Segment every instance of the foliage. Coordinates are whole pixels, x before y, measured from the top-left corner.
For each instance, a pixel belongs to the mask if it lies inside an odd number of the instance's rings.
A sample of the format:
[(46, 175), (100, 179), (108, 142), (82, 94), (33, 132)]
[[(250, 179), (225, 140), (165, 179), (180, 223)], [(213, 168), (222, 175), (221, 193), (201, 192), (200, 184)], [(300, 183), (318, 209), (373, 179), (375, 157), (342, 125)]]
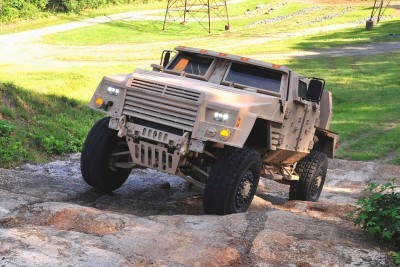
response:
[(36, 6), (39, 10), (44, 11), (45, 11), (49, 2), (49, 0), (30, 0), (31, 3)]
[[(35, 18), (39, 16), (39, 9), (37, 5), (32, 1), (32, 3), (27, 1), (19, 0), (4, 0), (3, 2), (2, 11), (0, 14), (0, 21), (3, 22), (8, 23), (16, 20), (20, 18), (27, 19), (31, 19)], [(40, 3), (36, 3), (36, 4), (40, 5)]]
[(395, 185), (394, 180), (392, 180), (384, 184), (369, 183), (368, 188), (369, 193), (367, 197), (362, 197), (356, 202), (360, 206), (353, 211), (350, 215), (354, 217), (355, 215), (355, 224), (360, 225), (367, 233), (371, 237), (380, 239), (384, 241), (391, 241), (400, 247), (400, 192), (396, 191), (400, 187)]
[[(369, 195), (361, 198), (357, 201), (359, 207), (349, 214), (350, 217), (355, 217), (355, 224), (361, 226), (366, 231), (369, 236), (385, 241), (390, 241), (400, 247), (400, 193), (398, 190), (400, 187), (395, 185), (395, 180), (394, 179), (382, 185), (374, 183), (370, 183), (368, 186)], [(390, 254), (396, 267), (400, 267), (400, 252), (390, 252)]]
[(396, 267), (400, 267), (400, 251), (398, 252), (392, 252), (390, 253), (393, 260), (393, 264), (394, 263)]
[(2, 12), (0, 12), (0, 22), (5, 23), (11, 23), (16, 21), (19, 19), (35, 19), (47, 15), (47, 12), (51, 12), (74, 13), (78, 14), (87, 9), (96, 9), (113, 5), (126, 4), (149, 2), (148, 0), (32, 0), (28, 1), (18, 0), (3, 0)]
[(361, 226), (365, 230), (369, 236), (386, 241), (391, 241), (400, 246), (400, 192), (396, 192), (397, 186), (395, 185), (394, 179), (382, 185), (381, 184), (371, 183), (368, 186), (369, 195), (365, 197), (361, 197), (356, 203), (361, 206), (357, 208), (350, 214), (356, 217), (354, 223)]
[(14, 160), (19, 157), (24, 157), (25, 155), (22, 147), (22, 143), (17, 140), (16, 141), (15, 130), (16, 127), (12, 124), (2, 120), (0, 120), (0, 156), (1, 154), (0, 161), (0, 166), (6, 163)]

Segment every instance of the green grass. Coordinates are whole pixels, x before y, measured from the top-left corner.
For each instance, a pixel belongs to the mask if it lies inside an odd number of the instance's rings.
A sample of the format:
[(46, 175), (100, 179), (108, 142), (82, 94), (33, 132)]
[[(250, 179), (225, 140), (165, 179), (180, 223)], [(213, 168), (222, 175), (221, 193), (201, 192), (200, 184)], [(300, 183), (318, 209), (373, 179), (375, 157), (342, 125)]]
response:
[(2, 78), (0, 82), (9, 82), (26, 90), (46, 95), (53, 95), (62, 96), (82, 101), (88, 101), (91, 97), (97, 85), (105, 74), (128, 73), (133, 71), (135, 66), (131, 64), (100, 66), (68, 67), (61, 67), (54, 69), (50, 67), (38, 69), (32, 69), (33, 66), (21, 64), (19, 65), (0, 65), (0, 69), (5, 78)]
[[(280, 61), (276, 63), (284, 64), (305, 75), (323, 77), (327, 82), (326, 89), (332, 91), (334, 95), (334, 119), (332, 123), (332, 130), (339, 131), (342, 145), (338, 152), (338, 157), (343, 158), (361, 160), (371, 160), (389, 157), (389, 163), (400, 164), (400, 119), (398, 115), (400, 110), (400, 104), (398, 100), (400, 79), (398, 75), (400, 71), (400, 53), (389, 53), (382, 55), (338, 58)], [(23, 68), (18, 71), (22, 72), (17, 77), (25, 73), (27, 79), (15, 79), (14, 82), (29, 89), (22, 91), (20, 88), (14, 92), (29, 92), (37, 98), (54, 98), (55, 94), (63, 100), (74, 99), (88, 101), (103, 74), (129, 72), (134, 69), (129, 65), (120, 65), (104, 69), (100, 68), (87, 67), (64, 69), (58, 69), (54, 72), (47, 71), (29, 72)], [(19, 121), (18, 117), (11, 109), (10, 107), (3, 107), (0, 111), (1, 116), (12, 121)], [(61, 117), (57, 120), (51, 120), (51, 127), (57, 128), (65, 120), (63, 107), (59, 110), (52, 110), (50, 114), (56, 114)], [(41, 124), (32, 127), (42, 128), (49, 113), (44, 113), (41, 120), (34, 119)], [(84, 138), (84, 131), (91, 127), (87, 124), (80, 134), (73, 136), (78, 139)], [(30, 115), (26, 110), (18, 116), (24, 119)], [(85, 115), (72, 118), (74, 120), (86, 119)], [(38, 133), (44, 138), (46, 130)], [(66, 152), (76, 151), (75, 146)], [(26, 106), (39, 107), (37, 103)], [(66, 107), (67, 112), (72, 108)], [(64, 140), (62, 138), (52, 140)]]
[[(53, 35), (46, 36), (45, 42), (54, 44), (69, 45), (89, 45), (112, 44), (143, 44), (153, 42), (163, 42), (184, 40), (190, 38), (204, 36), (208, 36), (208, 33), (203, 29), (199, 27), (180, 26), (179, 24), (170, 25), (167, 30), (162, 31), (162, 27), (163, 23), (160, 21), (136, 21), (132, 22), (122, 21), (114, 21), (116, 22), (107, 23), (94, 26), (89, 29), (81, 28), (79, 29)], [(218, 32), (222, 32), (222, 26)], [(90, 32), (88, 35), (88, 29)]]
[[(88, 28), (82, 28), (60, 33), (49, 35), (44, 38), (45, 43), (67, 45), (88, 45), (111, 44), (123, 44), (142, 43), (178, 41), (185, 42), (189, 40), (193, 43), (200, 39), (206, 39), (223, 37), (234, 38), (241, 35), (240, 23), (246, 25), (255, 20), (255, 17), (235, 20), (233, 17), (231, 21), (235, 28), (230, 34), (224, 30), (225, 22), (219, 21), (212, 23), (212, 33), (210, 34), (201, 26), (196, 22), (190, 22), (186, 25), (182, 25), (178, 23), (169, 24), (166, 30), (162, 31), (163, 21), (117, 21), (109, 23), (101, 24)], [(284, 10), (278, 10), (277, 13), (286, 12), (299, 8), (296, 3), (295, 7), (291, 6)], [(254, 30), (248, 29), (247, 34)], [(244, 14), (245, 10), (239, 11)]]
[(339, 132), (342, 145), (337, 154), (338, 157), (359, 160), (374, 160), (387, 158), (390, 163), (400, 164), (400, 104), (399, 97), (400, 91), (398, 86), (400, 82), (400, 53), (387, 53), (387, 54), (371, 56), (318, 59), (296, 60), (281, 62), (309, 76), (323, 77), (327, 82), (326, 89), (333, 92), (334, 119), (331, 126), (332, 130)]
[[(209, 47), (212, 42), (212, 49), (242, 55), (255, 55), (273, 53), (279, 53), (315, 49), (326, 49), (343, 45), (351, 45), (378, 42), (399, 41), (400, 37), (389, 37), (390, 34), (400, 34), (398, 27), (400, 20), (396, 18), (392, 20), (382, 22), (372, 31), (364, 31), (364, 25), (353, 28), (289, 38), (283, 38), (287, 35), (273, 35), (267, 37), (254, 33), (242, 33), (238, 31), (226, 32), (222, 30), (223, 26), (209, 34), (200, 27), (184, 27), (178, 24), (172, 25), (165, 31), (161, 31), (162, 23), (157, 21), (129, 22), (117, 22), (91, 27), (91, 30), (84, 28), (45, 37), (46, 42), (67, 45), (122, 44), (131, 43), (132, 48), (121, 47), (118, 53), (110, 53), (105, 50), (100, 54), (64, 54), (57, 58), (62, 60), (91, 61), (102, 61), (113, 60), (120, 61), (157, 59), (160, 49), (170, 49), (177, 45), (182, 45), (198, 47)], [(263, 31), (262, 27), (258, 27), (259, 31)]]
[(101, 117), (99, 114), (90, 110), (84, 102), (62, 96), (46, 95), (25, 90), (10, 83), (0, 84), (0, 101), (3, 103), (0, 109), (0, 167), (12, 167), (25, 162), (39, 162), (51, 159), (56, 155), (72, 152), (79, 152), (85, 137), (92, 124)]
[(47, 13), (49, 14), (43, 14), (43, 17), (39, 18), (35, 20), (21, 20), (11, 24), (0, 24), (0, 34), (7, 34), (30, 30), (41, 28), (49, 26), (57, 25), (69, 22), (73, 20), (77, 20), (79, 18), (76, 16), (71, 16), (64, 14), (54, 15), (56, 14)]
[(352, 29), (348, 29), (330, 33), (313, 36), (304, 38), (292, 47), (295, 49), (306, 50), (306, 49), (329, 48), (342, 45), (350, 45), (368, 43), (378, 42), (395, 41), (400, 41), (400, 37), (391, 37), (388, 35), (393, 34), (400, 36), (400, 19), (395, 19), (391, 20), (382, 22), (374, 27), (372, 31), (365, 31), (365, 25), (363, 24), (356, 28)]
[[(324, 33), (318, 33), (284, 39), (274, 40), (273, 37), (265, 40), (254, 45), (242, 48), (239, 47), (232, 50), (231, 53), (241, 53), (246, 55), (289, 52), (296, 50), (300, 51), (304, 50), (321, 49), (326, 49), (346, 45), (369, 44), (367, 43), (383, 42), (400, 41), (400, 31), (399, 27), (400, 23), (400, 19), (395, 18), (388, 21), (385, 21), (375, 26), (374, 30), (370, 31), (365, 31), (365, 25), (363, 24), (355, 28), (337, 30)], [(389, 36), (394, 33), (393, 37)]]
[[(260, 25), (256, 27), (248, 27), (252, 22), (278, 17), (303, 10), (309, 6), (297, 3), (290, 3), (268, 14), (245, 15), (247, 3), (242, 5), (238, 4), (234, 5), (235, 15), (230, 18), (234, 29), (228, 32), (224, 30), (224, 22), (213, 22), (211, 35), (195, 22), (191, 22), (184, 26), (177, 23), (169, 25), (165, 31), (162, 30), (163, 21), (117, 21), (86, 28), (82, 28), (56, 34), (45, 36), (44, 42), (51, 44), (89, 46), (108, 44), (142, 44), (147, 54), (154, 58), (158, 54), (160, 49), (170, 49), (177, 45), (182, 45), (198, 47), (209, 47), (209, 43), (213, 43), (213, 50), (224, 51), (235, 54), (250, 55), (273, 53), (282, 53), (297, 50), (320, 49), (333, 47), (342, 45), (392, 41), (400, 40), (400, 37), (390, 37), (389, 34), (399, 34), (398, 27), (400, 20), (396, 17), (388, 21), (384, 21), (377, 25), (373, 31), (364, 31), (364, 24), (348, 29), (341, 29), (321, 34), (311, 30), (313, 28), (351, 22), (367, 17), (370, 10), (364, 7), (355, 7), (349, 12), (341, 16), (310, 24), (305, 22), (318, 18), (323, 17), (332, 12), (337, 13), (346, 8), (342, 6), (329, 6), (288, 19), (283, 19), (269, 25)], [(59, 59), (70, 60), (76, 60), (97, 61), (99, 57), (90, 55), (72, 55), (64, 55)], [(293, 32), (292, 38), (287, 38), (287, 32)], [(249, 9), (253, 10), (257, 4), (253, 3)], [(141, 54), (141, 48), (137, 47), (137, 54)], [(393, 10), (388, 10), (385, 14), (391, 14)], [(120, 59), (125, 57), (118, 55)]]
[[(61, 154), (78, 151), (90, 127), (101, 116), (92, 112), (85, 106), (103, 76), (107, 74), (132, 72), (136, 67), (149, 68), (150, 63), (158, 63), (161, 49), (171, 49), (178, 45), (193, 46), (242, 55), (252, 55), (329, 48), (343, 45), (398, 40), (387, 36), (391, 33), (400, 34), (398, 27), (400, 20), (396, 17), (388, 21), (383, 21), (371, 31), (364, 31), (365, 24), (361, 24), (357, 27), (322, 33), (315, 33), (296, 36), (298, 32), (309, 28), (356, 21), (369, 15), (370, 9), (356, 7), (346, 14), (323, 21), (309, 24), (303, 22), (343, 10), (344, 6), (330, 6), (289, 19), (282, 19), (272, 24), (249, 27), (250, 23), (293, 13), (310, 6), (302, 3), (290, 3), (268, 14), (245, 15), (247, 8), (254, 10), (257, 5), (265, 1), (247, 1), (242, 4), (235, 4), (230, 11), (233, 30), (228, 32), (224, 31), (224, 21), (213, 23), (211, 35), (194, 22), (184, 26), (177, 24), (170, 25), (165, 31), (161, 31), (163, 21), (118, 21), (46, 36), (45, 43), (73, 46), (53, 58), (57, 63), (40, 66), (20, 62), (16, 64), (0, 64), (1, 102), (6, 104), (0, 107), (0, 166), (14, 166), (26, 161), (42, 161)], [(342, 145), (337, 154), (340, 158), (363, 160), (381, 160), (400, 165), (400, 112), (399, 94), (400, 52), (387, 54), (356, 57), (282, 60), (275, 63), (286, 65), (305, 75), (321, 77), (327, 80), (327, 89), (334, 93), (334, 115), (332, 129), (339, 132)], [(112, 13), (119, 8), (123, 11), (137, 10), (138, 7), (120, 7), (107, 11)], [(54, 20), (58, 23), (62, 20), (58, 17)], [(91, 54), (91, 46), (97, 50)], [(86, 47), (72, 47), (76, 45)]]

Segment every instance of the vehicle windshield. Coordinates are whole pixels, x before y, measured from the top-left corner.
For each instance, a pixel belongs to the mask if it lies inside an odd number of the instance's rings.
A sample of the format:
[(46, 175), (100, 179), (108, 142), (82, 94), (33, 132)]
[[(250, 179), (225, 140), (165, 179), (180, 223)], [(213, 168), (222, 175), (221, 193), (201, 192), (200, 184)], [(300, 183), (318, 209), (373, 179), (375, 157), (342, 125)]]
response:
[(274, 71), (253, 66), (246, 64), (232, 63), (224, 80), (225, 83), (233, 83), (234, 86), (247, 87), (252, 87), (275, 92), (278, 93), (280, 92), (280, 87), (282, 76), (282, 74)]
[(169, 70), (180, 72), (184, 71), (187, 74), (191, 74), (201, 76), (205, 76), (205, 75), (209, 69), (214, 59), (210, 58), (203, 57), (196, 55), (190, 55), (182, 53), (180, 53), (171, 63), (167, 68)]

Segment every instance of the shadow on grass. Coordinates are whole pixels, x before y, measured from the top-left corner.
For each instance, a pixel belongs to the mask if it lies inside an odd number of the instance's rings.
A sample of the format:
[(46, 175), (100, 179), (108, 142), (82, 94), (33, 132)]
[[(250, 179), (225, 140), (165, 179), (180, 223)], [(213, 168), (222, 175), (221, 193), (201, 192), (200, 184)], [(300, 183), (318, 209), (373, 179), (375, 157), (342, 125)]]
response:
[(331, 33), (325, 34), (321, 34), (317, 36), (313, 36), (306, 38), (302, 41), (292, 46), (293, 49), (301, 50), (320, 49), (325, 49), (340, 46), (351, 45), (365, 43), (381, 42), (396, 41), (400, 41), (400, 19), (390, 21), (385, 21), (375, 26), (373, 30), (369, 31), (365, 30), (365, 25), (363, 24), (356, 28), (352, 29), (347, 29), (338, 31)]

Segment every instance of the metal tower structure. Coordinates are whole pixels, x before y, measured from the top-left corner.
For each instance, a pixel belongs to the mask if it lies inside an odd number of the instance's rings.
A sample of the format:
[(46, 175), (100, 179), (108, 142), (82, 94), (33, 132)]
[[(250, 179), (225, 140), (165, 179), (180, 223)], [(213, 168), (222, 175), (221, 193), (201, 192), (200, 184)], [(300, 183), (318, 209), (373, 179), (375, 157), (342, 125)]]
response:
[(163, 31), (164, 30), (173, 23), (178, 22), (182, 24), (186, 24), (190, 20), (196, 21), (206, 30), (211, 34), (211, 22), (217, 20), (223, 21), (226, 23), (225, 30), (229, 30), (231, 27), (229, 22), (229, 18), (226, 0), (168, 0), (165, 16), (163, 27)]
[[(371, 21), (378, 11), (377, 18), (377, 22), (378, 24), (383, 15), (389, 5), (391, 1), (392, 0), (387, 1), (381, 0), (379, 4), (378, 1), (379, 0), (375, 0), (373, 8), (371, 14), (370, 19)], [(385, 3), (386, 4), (386, 5), (384, 8)], [(386, 3), (384, 2), (388, 2)]]
[[(386, 1), (382, 0), (375, 0), (374, 3), (369, 20), (366, 21), (366, 30), (372, 30), (374, 25), (374, 18), (376, 14), (377, 16), (376, 23), (378, 24), (383, 16), (384, 13), (389, 5), (391, 1), (391, 0)], [(386, 7), (385, 5), (386, 3)]]

